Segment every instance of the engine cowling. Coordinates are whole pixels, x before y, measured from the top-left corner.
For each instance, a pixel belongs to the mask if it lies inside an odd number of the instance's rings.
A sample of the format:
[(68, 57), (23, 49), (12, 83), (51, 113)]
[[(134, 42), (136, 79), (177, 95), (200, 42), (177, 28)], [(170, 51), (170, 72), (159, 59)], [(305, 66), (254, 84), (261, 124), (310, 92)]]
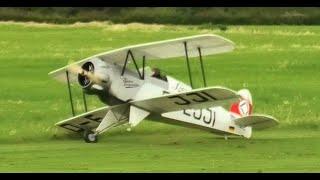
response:
[(90, 73), (95, 78), (99, 79), (99, 82), (94, 82), (90, 77), (86, 75), (78, 74), (78, 82), (80, 86), (84, 89), (88, 91), (93, 90), (102, 90), (106, 88), (107, 88), (109, 80), (108, 72), (106, 63), (105, 62), (101, 60), (96, 58), (86, 62), (81, 66), (82, 69)]
[[(92, 82), (89, 78), (89, 77), (79, 74), (78, 75), (78, 82), (81, 87), (85, 89), (90, 88), (92, 86)], [(81, 67), (83, 69), (89, 72), (94, 73), (94, 67), (93, 63), (89, 61), (89, 62), (84, 63)]]

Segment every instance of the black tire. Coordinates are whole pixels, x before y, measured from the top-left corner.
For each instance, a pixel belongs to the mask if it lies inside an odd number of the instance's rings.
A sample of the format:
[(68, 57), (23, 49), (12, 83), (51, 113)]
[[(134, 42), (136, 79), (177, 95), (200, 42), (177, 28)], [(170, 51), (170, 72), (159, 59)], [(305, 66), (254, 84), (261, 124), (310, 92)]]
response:
[(92, 131), (88, 130), (85, 130), (83, 135), (84, 137), (85, 142), (88, 143), (94, 143), (98, 142), (98, 138), (97, 135), (95, 135)]

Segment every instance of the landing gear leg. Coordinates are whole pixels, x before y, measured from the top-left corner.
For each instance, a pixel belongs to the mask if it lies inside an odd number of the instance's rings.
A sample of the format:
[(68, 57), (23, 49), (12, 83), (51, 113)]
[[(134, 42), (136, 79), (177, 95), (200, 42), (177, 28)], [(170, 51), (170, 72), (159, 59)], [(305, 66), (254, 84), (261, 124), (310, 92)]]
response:
[(85, 142), (90, 143), (94, 143), (98, 142), (98, 140), (97, 133), (96, 135), (93, 131), (89, 130), (84, 130), (83, 136), (85, 141)]
[(228, 140), (228, 136), (226, 135), (224, 135), (224, 139), (227, 140)]

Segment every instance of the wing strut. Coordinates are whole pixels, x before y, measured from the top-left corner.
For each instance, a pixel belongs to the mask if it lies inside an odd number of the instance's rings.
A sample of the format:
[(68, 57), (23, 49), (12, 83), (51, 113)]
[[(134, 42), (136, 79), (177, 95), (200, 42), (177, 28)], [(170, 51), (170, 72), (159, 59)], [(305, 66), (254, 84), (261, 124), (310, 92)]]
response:
[(190, 84), (193, 89), (193, 86), (191, 74), (189, 60), (187, 46), (187, 42), (185, 41), (184, 43), (185, 53), (187, 65), (189, 78)]
[(204, 85), (204, 87), (208, 87), (207, 86), (205, 75), (203, 63), (202, 58), (201, 49), (202, 48), (198, 47), (199, 56), (201, 67), (203, 79)]
[(72, 115), (75, 116), (74, 108), (73, 103), (71, 91), (69, 77), (69, 73), (70, 72), (66, 71), (66, 75), (68, 88), (69, 96), (71, 105)]
[(82, 93), (83, 95), (83, 99), (85, 112), (87, 112), (87, 106), (86, 97), (83, 89)]
[(145, 77), (145, 59), (146, 59), (144, 55), (143, 57), (143, 70), (142, 77), (143, 81)]
[[(184, 42), (185, 53), (187, 65), (189, 78), (190, 84), (192, 88), (194, 88), (193, 85), (191, 73), (188, 54), (187, 42)], [(200, 47), (196, 48), (198, 49), (199, 56), (201, 68), (202, 74), (203, 79), (204, 87), (208, 87), (207, 86), (205, 75), (203, 63), (201, 49)]]

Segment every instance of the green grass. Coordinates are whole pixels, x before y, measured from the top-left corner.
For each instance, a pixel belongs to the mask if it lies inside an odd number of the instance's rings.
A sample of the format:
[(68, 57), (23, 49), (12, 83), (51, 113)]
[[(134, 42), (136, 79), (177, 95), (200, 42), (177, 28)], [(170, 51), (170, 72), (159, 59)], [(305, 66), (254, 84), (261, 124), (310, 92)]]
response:
[[(0, 23), (0, 82), (1, 86), (0, 93), (0, 168), (0, 172), (88, 172), (155, 172), (244, 172), (319, 172), (320, 156), (319, 110), (320, 44), (320, 26), (230, 26), (227, 31), (202, 29), (195, 26), (170, 26), (131, 24), (127, 25), (111, 25), (107, 23), (98, 23), (67, 25), (56, 25), (24, 23)], [(207, 132), (148, 121), (144, 121), (131, 132), (126, 132), (126, 127), (117, 128), (101, 136), (99, 144), (86, 144), (79, 136), (52, 126), (57, 122), (70, 116), (70, 110), (66, 84), (59, 83), (48, 77), (47, 73), (65, 65), (70, 61), (76, 61), (97, 53), (128, 45), (191, 35), (202, 33), (212, 33), (221, 35), (235, 42), (238, 48), (231, 53), (205, 57), (205, 61), (208, 85), (221, 85), (234, 89), (249, 88), (253, 95), (254, 103), (254, 112), (270, 114), (276, 117), (280, 123), (278, 127), (263, 131), (254, 131), (252, 139), (248, 140), (236, 137), (226, 141), (222, 138)], [(188, 82), (186, 66), (183, 58), (167, 61), (158, 61), (146, 62), (151, 66), (158, 66), (168, 74)], [(196, 60), (192, 58), (193, 71), (196, 75), (194, 80), (197, 87), (201, 86), (200, 69)], [(77, 97), (77, 113), (83, 112), (80, 89), (75, 86), (71, 88)], [(94, 97), (89, 97), (89, 108), (93, 109), (102, 105)]]
[(299, 130), (299, 136), (294, 130), (282, 132), (282, 130), (261, 132), (253, 139), (247, 140), (236, 138), (232, 138), (226, 141), (222, 138), (196, 131), (191, 131), (187, 129), (182, 129), (176, 132), (173, 127), (169, 132), (153, 131), (145, 132), (141, 128), (136, 132), (115, 132), (103, 137), (102, 142), (95, 144), (88, 144), (78, 140), (74, 139), (55, 140), (50, 142), (11, 144), (2, 145), (1, 150), (1, 160), (0, 169), (3, 171), (36, 172), (40, 171), (51, 172), (82, 172), (86, 171), (95, 172), (168, 172), (183, 172), (187, 171), (194, 172), (223, 172), (227, 171), (238, 172), (271, 172), (275, 171), (279, 172), (303, 172), (307, 171), (315, 172), (319, 171), (319, 151), (319, 135), (314, 132), (304, 131)]

